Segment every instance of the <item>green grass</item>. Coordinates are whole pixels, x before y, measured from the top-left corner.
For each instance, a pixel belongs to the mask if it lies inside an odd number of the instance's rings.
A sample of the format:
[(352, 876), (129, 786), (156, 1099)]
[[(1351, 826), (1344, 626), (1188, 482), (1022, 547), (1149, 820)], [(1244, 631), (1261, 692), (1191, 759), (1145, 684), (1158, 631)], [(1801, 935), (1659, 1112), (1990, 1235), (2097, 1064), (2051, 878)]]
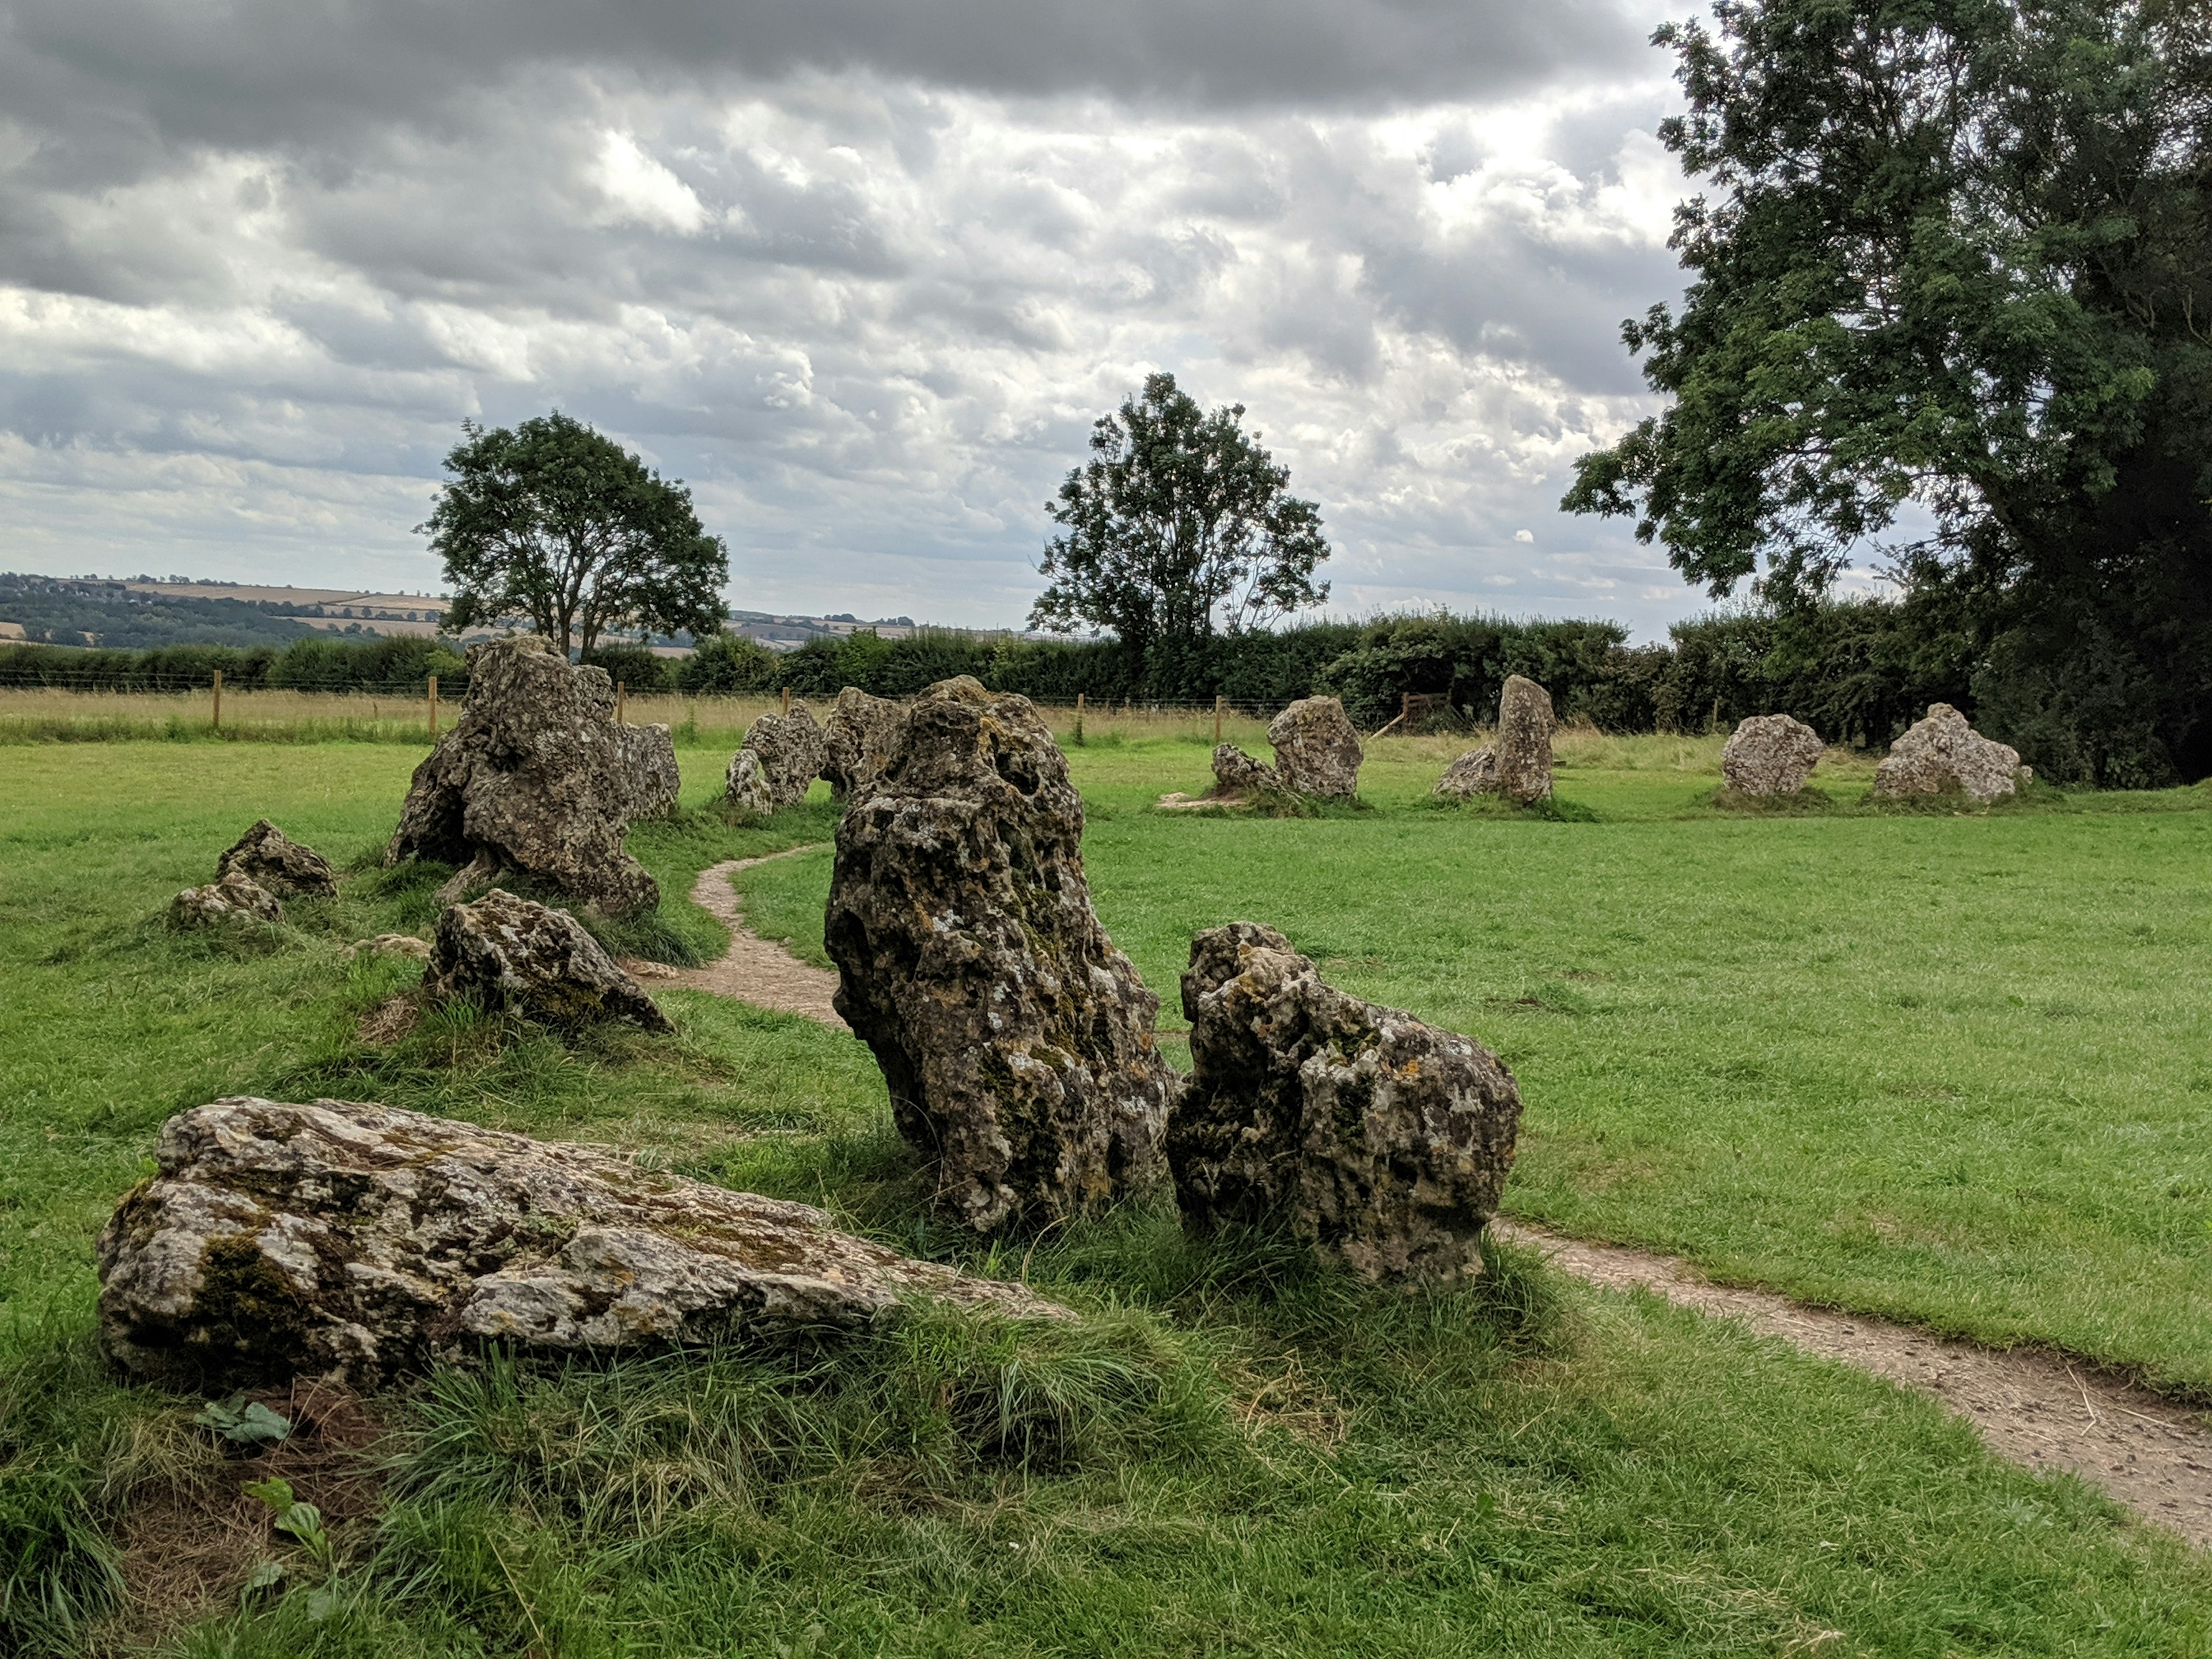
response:
[[(1509, 1249), (1477, 1290), (1449, 1297), (1362, 1291), (1266, 1240), (1183, 1241), (1170, 1216), (1137, 1211), (1035, 1245), (978, 1246), (931, 1226), (865, 1048), (813, 1023), (666, 991), (679, 1036), (559, 1038), (486, 1018), (434, 1017), (389, 1048), (362, 1043), (355, 1024), (420, 969), (339, 948), (365, 933), (428, 927), (436, 873), (369, 871), (415, 757), (393, 745), (111, 744), (17, 749), (0, 837), (0, 1651), (99, 1653), (145, 1636), (189, 1655), (718, 1655), (2199, 1654), (2212, 1650), (2212, 1569), (2075, 1482), (2006, 1468), (1932, 1403), (1650, 1298), (1589, 1292)], [(1473, 1032), (1513, 1061), (1529, 1106), (1515, 1208), (1583, 1231), (1669, 1243), (1728, 1271), (1968, 1330), (2070, 1322), (2060, 1340), (2195, 1388), (2204, 1334), (2203, 1211), (2166, 1193), (2205, 1172), (2186, 1133), (2200, 1042), (2203, 817), (2196, 796), (2076, 800), (1997, 816), (1750, 817), (1717, 812), (1706, 750), (1619, 744), (1559, 783), (1579, 822), (1431, 810), (1437, 745), (1384, 745), (1367, 779), (1374, 811), (1341, 818), (1203, 820), (1149, 811), (1162, 789), (1203, 787), (1208, 733), (1085, 745), (1073, 761), (1092, 808), (1087, 853), (1101, 914), (1169, 1003), (1192, 930), (1243, 915), (1280, 925), (1341, 983)], [(368, 1097), (527, 1131), (625, 1143), (683, 1172), (810, 1200), (907, 1248), (1032, 1280), (1085, 1313), (1067, 1332), (926, 1319), (844, 1346), (459, 1372), (392, 1399), (382, 1516), (339, 1525), (329, 1563), (289, 1548), (287, 1589), (170, 1622), (131, 1607), (133, 1518), (201, 1493), (214, 1527), (240, 1475), (188, 1421), (198, 1403), (120, 1386), (95, 1356), (90, 1240), (171, 1111), (235, 1091)], [(341, 896), (250, 944), (177, 938), (158, 925), (162, 903), (259, 814), (358, 868)], [(712, 954), (720, 931), (684, 897), (706, 863), (830, 836), (823, 802), (743, 829), (708, 811), (724, 753), (684, 750), (689, 814), (632, 835), (665, 896), (636, 936), (669, 953)], [(817, 953), (826, 853), (750, 872), (752, 914)], [(1942, 1256), (1854, 1217), (1949, 1227)]]

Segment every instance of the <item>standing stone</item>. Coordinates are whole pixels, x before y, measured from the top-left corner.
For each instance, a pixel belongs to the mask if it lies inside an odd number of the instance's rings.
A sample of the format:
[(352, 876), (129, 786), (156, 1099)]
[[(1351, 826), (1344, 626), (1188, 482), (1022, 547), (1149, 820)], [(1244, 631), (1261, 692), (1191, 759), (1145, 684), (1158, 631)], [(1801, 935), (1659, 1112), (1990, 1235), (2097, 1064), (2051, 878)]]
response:
[(1251, 757), (1235, 745), (1223, 742), (1213, 750), (1212, 763), (1216, 783), (1214, 793), (1217, 798), (1228, 799), (1282, 793), (1283, 787), (1274, 768)]
[(819, 775), (830, 784), (834, 796), (842, 801), (866, 792), (884, 771), (903, 715), (902, 705), (893, 700), (876, 697), (852, 686), (841, 690), (824, 726), (824, 754)]
[(969, 677), (937, 684), (908, 707), (883, 775), (866, 793), (852, 796), (838, 833), (824, 942), (841, 974), (836, 1009), (873, 1050), (887, 1081), (897, 1126), (908, 1144), (939, 1165), (935, 1205), (945, 1218), (979, 1231), (1036, 1227), (1153, 1187), (1163, 1175), (1159, 1150), (1172, 1074), (1153, 1043), (1158, 1001), (1098, 922), (1089, 897), (1080, 848), (1084, 809), (1048, 726), (1026, 697), (991, 693)]
[(733, 755), (726, 773), (725, 804), (759, 817), (766, 817), (776, 810), (774, 797), (758, 753), (751, 749), (741, 748)]
[(1876, 770), (1873, 793), (1892, 798), (1959, 790), (1980, 805), (2015, 793), (2022, 769), (2016, 750), (1979, 736), (1954, 706), (1939, 702), (1931, 704), (1925, 717), (1898, 739)]
[[(749, 730), (738, 754), (752, 753), (771, 811), (780, 811), (803, 800), (810, 786), (822, 769), (824, 757), (824, 733), (803, 702), (794, 702), (788, 715), (772, 712), (760, 716)], [(734, 804), (757, 810), (750, 802), (758, 796), (749, 781), (741, 781), (739, 759), (732, 757), (727, 798)]]
[(1494, 745), (1487, 745), (1479, 750), (1467, 752), (1454, 761), (1437, 783), (1433, 793), (1438, 796), (1463, 800), (1475, 794), (1494, 794), (1498, 793), (1497, 776), (1497, 753)]
[(1826, 749), (1815, 730), (1786, 714), (1749, 717), (1741, 721), (1723, 748), (1722, 763), (1725, 787), (1736, 794), (1764, 797), (1802, 792)]
[(636, 982), (571, 915), (494, 889), (478, 902), (450, 905), (441, 915), (422, 985), (433, 1003), (464, 1002), (490, 1010), (512, 1012), (540, 1024), (566, 1028), (603, 1020), (625, 1020), (659, 1033), (672, 1032), (673, 1025)]
[(1502, 691), (1496, 751), (1497, 793), (1524, 805), (1553, 794), (1553, 735), (1556, 724), (1549, 692), (1534, 681), (1515, 674), (1507, 678)]
[(155, 1176), (124, 1199), (97, 1243), (101, 1342), (131, 1375), (186, 1390), (276, 1385), (304, 1374), (370, 1389), (437, 1364), (465, 1361), (490, 1341), (545, 1355), (676, 1347), (849, 1330), (901, 1316), (909, 1298), (924, 1297), (1014, 1318), (1066, 1320), (1068, 1313), (1018, 1285), (969, 1276), (836, 1231), (821, 1210), (645, 1170), (611, 1150), (534, 1139), (380, 1105), (323, 1099), (303, 1105), (231, 1097), (171, 1117), (158, 1139)]
[(182, 928), (210, 927), (242, 921), (275, 923), (282, 920), (282, 905), (276, 897), (243, 873), (233, 870), (211, 884), (181, 890), (172, 902), (168, 915), (172, 925)]
[(334, 896), (337, 890), (336, 873), (327, 860), (312, 849), (289, 840), (269, 819), (261, 819), (218, 858), (217, 878), (236, 872), (279, 896)]
[(1520, 1103), (1513, 1077), (1492, 1054), (1470, 1040), (1328, 987), (1279, 933), (1242, 921), (1198, 934), (1182, 986), (1182, 1006), (1192, 1024), (1193, 1072), (1172, 1112), (1166, 1147), (1181, 1207), (1192, 1226), (1288, 1224), (1294, 1236), (1370, 1279), (1461, 1279), (1480, 1273), (1480, 1232), (1495, 1209), (1515, 1154)]
[(614, 728), (622, 752), (622, 763), (626, 773), (630, 821), (665, 818), (676, 813), (679, 804), (681, 778), (670, 729), (665, 723), (638, 726), (619, 723)]
[(658, 904), (658, 885), (623, 845), (641, 790), (635, 744), (613, 720), (613, 684), (603, 669), (573, 666), (556, 647), (536, 636), (518, 636), (474, 646), (469, 650), (470, 685), (459, 719), (417, 769), (384, 861), (392, 866), (416, 856), (464, 866), (443, 892), (450, 899), (512, 874), (540, 881), (608, 915), (623, 914)]
[(1358, 735), (1338, 697), (1316, 696), (1292, 702), (1271, 721), (1267, 732), (1275, 757), (1273, 770), (1281, 787), (1295, 793), (1316, 799), (1350, 800), (1356, 796), (1358, 772), (1364, 756)]

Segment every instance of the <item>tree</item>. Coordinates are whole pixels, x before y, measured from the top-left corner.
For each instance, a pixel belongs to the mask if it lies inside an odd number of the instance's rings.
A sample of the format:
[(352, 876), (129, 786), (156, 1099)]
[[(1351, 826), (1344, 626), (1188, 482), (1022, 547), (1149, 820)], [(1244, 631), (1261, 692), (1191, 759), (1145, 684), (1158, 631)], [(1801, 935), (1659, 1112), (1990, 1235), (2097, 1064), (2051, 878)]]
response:
[(1050, 581), (1031, 612), (1031, 626), (1066, 633), (1085, 624), (1110, 630), (1149, 669), (1158, 656), (1185, 653), (1223, 631), (1233, 633), (1326, 600), (1328, 586), (1313, 582), (1313, 572), (1329, 556), (1316, 505), (1288, 495), (1289, 473), (1241, 427), (1243, 405), (1218, 408), (1208, 416), (1166, 373), (1148, 376), (1140, 396), (1096, 422), (1090, 444), (1094, 459), (1071, 471), (1048, 510), (1065, 532), (1050, 543), (1039, 569)]
[(2212, 767), (2212, 17), (2199, 0), (1722, 0), (1717, 36), (1695, 23), (1662, 27), (1654, 41), (1675, 52), (1689, 108), (1661, 131), (1687, 173), (1714, 188), (1678, 208), (1674, 244), (1692, 279), (1678, 312), (1660, 305), (1623, 331), (1668, 408), (1578, 465), (1567, 509), (1629, 515), (1687, 577), (1723, 595), (1744, 581), (1784, 610), (1825, 591), (1856, 547), (1889, 531), (1907, 501), (1933, 519), (1931, 537), (1883, 550), (1910, 590), (1954, 589), (1978, 630), (1976, 699), (2041, 766), (2104, 782), (2147, 782)]
[(507, 429), (464, 422), (466, 440), (447, 456), (447, 477), (429, 520), (418, 528), (441, 557), (454, 597), (447, 623), (456, 630), (524, 619), (548, 640), (591, 653), (609, 629), (708, 636), (722, 627), (728, 556), (721, 540), (705, 534), (681, 481), (665, 482), (634, 455), (590, 427), (557, 411)]

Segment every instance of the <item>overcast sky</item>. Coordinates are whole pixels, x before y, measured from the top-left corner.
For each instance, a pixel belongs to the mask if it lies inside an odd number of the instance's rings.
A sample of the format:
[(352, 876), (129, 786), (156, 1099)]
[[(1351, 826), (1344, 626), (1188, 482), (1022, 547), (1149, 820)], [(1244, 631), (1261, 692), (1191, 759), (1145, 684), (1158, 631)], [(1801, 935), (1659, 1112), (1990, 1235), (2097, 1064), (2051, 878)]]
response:
[(502, 424), (556, 406), (601, 428), (691, 485), (706, 525), (729, 542), (737, 605), (1002, 625), (1025, 617), (1056, 483), (1082, 456), (1089, 423), (1163, 368), (1206, 404), (1236, 401), (1325, 515), (1336, 615), (1414, 605), (1619, 618), (1648, 638), (1704, 602), (1622, 526), (1558, 513), (1571, 461), (1650, 407), (1617, 327), (1682, 285), (1664, 244), (1680, 179), (1653, 136), (1675, 92), (1650, 28), (1692, 8), (1619, 0), (0, 0), (0, 568), (435, 589), (439, 571), (415, 532), (464, 417)]

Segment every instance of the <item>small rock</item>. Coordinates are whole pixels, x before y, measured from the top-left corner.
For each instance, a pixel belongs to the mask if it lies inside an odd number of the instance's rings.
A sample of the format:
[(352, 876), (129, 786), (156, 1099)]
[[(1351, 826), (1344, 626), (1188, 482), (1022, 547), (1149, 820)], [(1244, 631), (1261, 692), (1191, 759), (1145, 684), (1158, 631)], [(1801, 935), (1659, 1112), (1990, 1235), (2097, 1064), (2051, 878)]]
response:
[(841, 690), (824, 726), (824, 757), (819, 775), (831, 785), (833, 795), (842, 800), (866, 792), (884, 771), (903, 714), (903, 706), (896, 701), (876, 697), (851, 686)]
[(1216, 782), (1214, 796), (1227, 799), (1282, 793), (1284, 790), (1274, 768), (1249, 755), (1232, 744), (1219, 744), (1212, 752), (1212, 763)]
[(936, 1206), (947, 1218), (979, 1231), (1045, 1224), (1154, 1187), (1164, 1174), (1158, 1148), (1172, 1073), (1153, 1045), (1158, 1001), (1100, 926), (1089, 898), (1080, 848), (1084, 807), (1048, 726), (1025, 697), (992, 693), (964, 676), (934, 686), (908, 706), (885, 771), (865, 793), (852, 796), (838, 834), (824, 941), (841, 973), (835, 1008), (874, 1052), (888, 1084), (896, 1125), (909, 1145), (938, 1164)]
[(1193, 1071), (1172, 1110), (1166, 1148), (1185, 1218), (1194, 1226), (1288, 1224), (1295, 1236), (1370, 1279), (1414, 1277), (1449, 1281), (1480, 1273), (1480, 1237), (1514, 1160), (1520, 1105), (1514, 1079), (1492, 1054), (1470, 1040), (1326, 986), (1312, 964), (1274, 930), (1243, 921), (1198, 934), (1182, 986), (1183, 1010), (1192, 1024)]
[[(771, 811), (781, 811), (804, 799), (809, 787), (823, 768), (825, 753), (824, 733), (803, 702), (794, 702), (788, 715), (771, 712), (760, 716), (750, 728), (738, 753), (753, 753)], [(740, 797), (739, 764), (733, 756), (726, 799), (754, 811), (758, 794), (747, 780)]]
[(1357, 732), (1337, 697), (1316, 696), (1292, 702), (1270, 722), (1267, 733), (1274, 754), (1273, 771), (1281, 787), (1295, 793), (1316, 799), (1354, 799), (1364, 753)]
[(213, 884), (181, 890), (170, 905), (169, 918), (173, 926), (185, 928), (216, 927), (248, 921), (275, 924), (282, 920), (282, 905), (276, 897), (247, 877), (234, 871)]
[(270, 892), (283, 896), (332, 896), (337, 890), (336, 872), (321, 854), (286, 837), (270, 820), (259, 819), (240, 840), (221, 855), (217, 863), (217, 878), (236, 872)]
[(1537, 683), (1516, 674), (1507, 678), (1502, 690), (1496, 752), (1497, 793), (1524, 805), (1550, 796), (1553, 788), (1552, 737), (1557, 725), (1549, 693)]
[(758, 752), (745, 747), (734, 752), (726, 774), (725, 804), (759, 817), (767, 817), (775, 810), (774, 798)]
[(629, 818), (665, 802), (674, 757), (664, 727), (627, 727), (615, 723), (612, 682), (601, 668), (571, 665), (564, 653), (542, 638), (520, 636), (482, 643), (469, 648), (470, 687), (459, 719), (417, 769), (384, 861), (388, 866), (416, 856), (462, 866), (441, 896), (454, 899), (515, 872), (542, 882), (607, 915), (626, 914), (658, 904), (658, 885), (623, 847)]
[(654, 1032), (672, 1032), (673, 1025), (630, 975), (623, 971), (573, 915), (495, 889), (476, 902), (451, 905), (441, 914), (422, 988), (434, 1004), (464, 1001), (491, 1010), (507, 1010), (544, 1024), (566, 1027), (608, 1018), (627, 1020)]
[(415, 936), (392, 933), (386, 933), (356, 941), (341, 952), (342, 959), (351, 959), (362, 951), (410, 959), (428, 961), (432, 954), (430, 943)]
[(1826, 749), (1815, 730), (1784, 714), (1749, 717), (1741, 722), (1724, 746), (1722, 763), (1725, 787), (1735, 793), (1762, 797), (1802, 792)]
[(1462, 800), (1477, 794), (1498, 793), (1497, 754), (1494, 745), (1489, 745), (1462, 755), (1450, 764), (1432, 791), (1437, 796)]
[(2021, 769), (2019, 755), (2014, 748), (1981, 737), (1953, 705), (1931, 703), (1926, 714), (1893, 744), (1887, 756), (1877, 767), (1873, 789), (1875, 794), (1893, 797), (1961, 791), (1979, 805), (2016, 793)]
[(899, 1313), (916, 1296), (1024, 1320), (1071, 1317), (1018, 1285), (971, 1277), (836, 1231), (821, 1210), (646, 1170), (607, 1149), (543, 1141), (380, 1105), (324, 1100), (301, 1105), (233, 1097), (173, 1116), (161, 1129), (155, 1176), (125, 1199), (98, 1240), (100, 1331), (106, 1350), (132, 1376), (190, 1390), (278, 1384), (303, 1373), (368, 1389), (434, 1364), (468, 1359), (484, 1341), (545, 1353), (660, 1348), (857, 1328)]

